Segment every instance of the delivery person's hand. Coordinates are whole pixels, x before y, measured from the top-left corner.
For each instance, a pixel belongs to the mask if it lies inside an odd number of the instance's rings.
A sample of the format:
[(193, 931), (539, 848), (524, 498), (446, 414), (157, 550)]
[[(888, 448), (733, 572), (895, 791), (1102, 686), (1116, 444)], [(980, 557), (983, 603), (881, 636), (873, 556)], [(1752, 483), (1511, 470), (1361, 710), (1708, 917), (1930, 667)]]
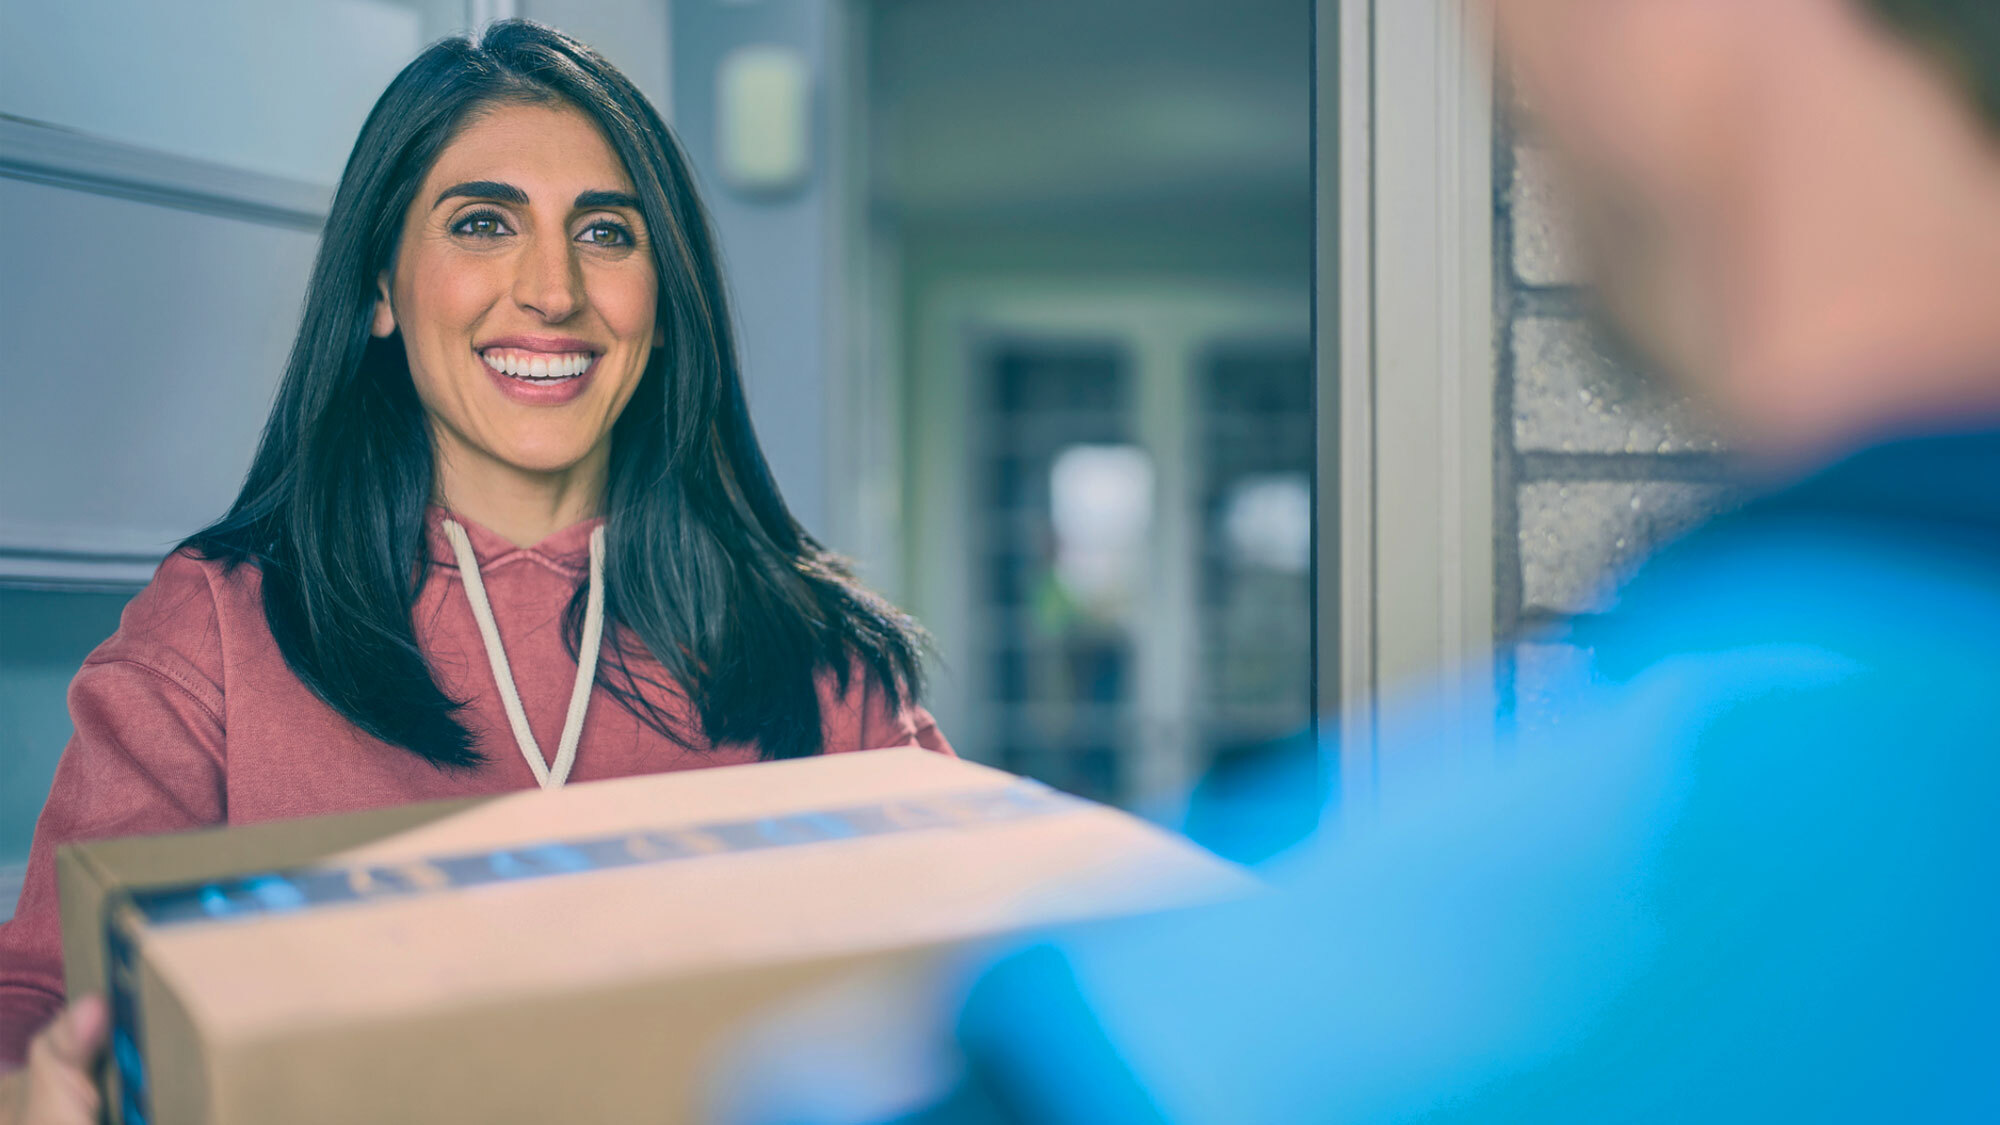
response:
[(91, 1075), (91, 1066), (106, 1040), (109, 1021), (108, 1011), (102, 997), (90, 996), (78, 1000), (32, 1040), (25, 1068), (0, 1079), (0, 1125), (93, 1125), (98, 1119), (101, 1099)]

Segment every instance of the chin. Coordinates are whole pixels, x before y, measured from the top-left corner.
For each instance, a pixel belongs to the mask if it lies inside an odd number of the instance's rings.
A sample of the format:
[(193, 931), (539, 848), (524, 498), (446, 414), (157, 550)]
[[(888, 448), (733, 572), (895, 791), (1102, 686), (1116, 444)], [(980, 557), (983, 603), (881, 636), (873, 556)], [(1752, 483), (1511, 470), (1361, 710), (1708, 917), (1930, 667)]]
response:
[(574, 468), (590, 453), (591, 442), (523, 442), (493, 451), (497, 458), (519, 471), (542, 474), (558, 474)]

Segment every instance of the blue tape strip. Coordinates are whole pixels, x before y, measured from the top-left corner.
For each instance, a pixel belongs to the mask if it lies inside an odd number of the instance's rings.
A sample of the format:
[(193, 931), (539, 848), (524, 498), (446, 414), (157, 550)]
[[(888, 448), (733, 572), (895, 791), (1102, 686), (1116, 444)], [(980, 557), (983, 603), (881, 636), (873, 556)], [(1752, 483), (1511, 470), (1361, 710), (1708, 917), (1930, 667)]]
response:
[(107, 990), (111, 1013), (111, 1060), (119, 1080), (119, 1120), (125, 1125), (146, 1125), (150, 1117), (150, 1098), (147, 1072), (141, 1047), (136, 968), (130, 940), (117, 923), (117, 906), (115, 902), (108, 906), (105, 925)]
[(150, 926), (167, 926), (284, 913), (346, 903), (412, 896), (488, 884), (674, 861), (705, 855), (765, 850), (861, 837), (1020, 819), (1075, 807), (1085, 802), (1034, 782), (1020, 781), (1005, 788), (921, 799), (553, 843), (449, 856), (398, 865), (351, 868), (312, 867), (260, 873), (210, 882), (134, 893), (133, 902)]

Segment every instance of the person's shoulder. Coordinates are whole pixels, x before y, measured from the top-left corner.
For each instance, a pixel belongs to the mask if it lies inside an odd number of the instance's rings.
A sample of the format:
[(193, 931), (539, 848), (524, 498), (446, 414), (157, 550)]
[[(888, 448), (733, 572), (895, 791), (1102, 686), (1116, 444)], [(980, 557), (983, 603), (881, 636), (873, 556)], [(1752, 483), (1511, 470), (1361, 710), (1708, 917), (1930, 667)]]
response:
[(1862, 802), (1891, 759), (1900, 775), (1983, 784), (1984, 765), (1957, 753), (1957, 748), (1985, 740), (2000, 657), (1989, 639), (2000, 629), (2000, 595), (1916, 560), (1857, 556), (1840, 559), (1798, 559), (1793, 567), (1723, 568), (1707, 576), (1694, 576), (1676, 597), (1654, 596), (1575, 635), (1584, 659), (1537, 686), (1534, 725), (1519, 733), (1530, 746), (1567, 746), (1601, 758), (1609, 745), (1645, 751), (1638, 756), (1708, 780), (1708, 789), (1738, 787), (1745, 794), (1810, 779), (1815, 788), (1833, 787)]
[(203, 554), (194, 547), (183, 546), (165, 557), (148, 584), (129, 604), (121, 623), (121, 632), (173, 635), (190, 630), (214, 631), (221, 618), (254, 606), (261, 616), (261, 574), (255, 562), (236, 562)]
[(1800, 678), (1806, 685), (1821, 678), (1832, 661), (1887, 687), (1913, 674), (1932, 677), (1941, 689), (1969, 667), (2000, 672), (2000, 655), (1989, 642), (2000, 625), (2000, 537), (1968, 528), (1898, 527), (1893, 535), (1866, 521), (1808, 514), (1725, 519), (1659, 554), (1620, 594), (1615, 611), (1577, 631), (1579, 644), (1596, 649), (1601, 668), (1619, 681), (1664, 664), (1684, 685), (1737, 693), (1736, 681)]
[(225, 560), (207, 557), (190, 547), (181, 547), (162, 560), (149, 583), (124, 608), (117, 631), (88, 656), (84, 666), (139, 665), (181, 681), (195, 680), (219, 692), (223, 677), (227, 636), (241, 619), (251, 619), (261, 628), (262, 608), (258, 569), (251, 562), (232, 566)]

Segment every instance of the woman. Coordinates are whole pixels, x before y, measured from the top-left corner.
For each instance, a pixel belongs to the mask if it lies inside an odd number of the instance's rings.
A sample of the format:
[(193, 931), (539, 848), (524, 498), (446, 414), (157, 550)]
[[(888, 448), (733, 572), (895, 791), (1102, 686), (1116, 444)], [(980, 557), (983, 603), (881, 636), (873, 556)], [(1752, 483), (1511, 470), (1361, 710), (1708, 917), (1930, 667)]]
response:
[[(52, 850), (70, 840), (263, 820), (576, 781), (902, 744), (951, 751), (917, 701), (919, 634), (911, 621), (862, 588), (787, 513), (751, 430), (713, 241), (683, 156), (653, 109), (622, 75), (587, 47), (542, 26), (515, 20), (429, 48), (390, 85), (363, 127), (330, 213), (294, 352), (254, 465), (231, 512), (170, 556), (71, 686), (75, 728), (40, 823), (18, 915), (0, 931), (0, 1066), (13, 1061), (63, 1001)], [(36, 1067), (7, 1081), (14, 1101), (89, 1096), (76, 1065), (102, 1032), (100, 1008), (73, 1011), (37, 1040)]]

